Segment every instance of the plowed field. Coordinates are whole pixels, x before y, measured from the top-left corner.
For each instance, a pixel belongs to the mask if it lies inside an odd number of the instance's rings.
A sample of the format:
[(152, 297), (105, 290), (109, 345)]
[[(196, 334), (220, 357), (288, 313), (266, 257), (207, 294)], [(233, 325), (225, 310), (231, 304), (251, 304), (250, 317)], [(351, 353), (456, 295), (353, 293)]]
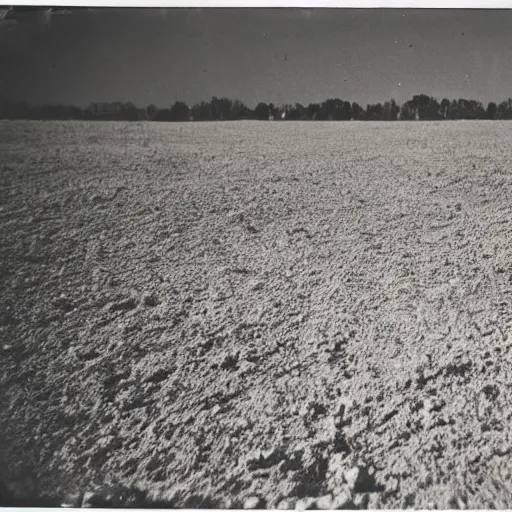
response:
[(83, 492), (105, 497), (113, 489), (139, 489), (174, 506), (298, 508), (510, 507), (512, 500), (512, 353), (512, 122), (303, 123), (255, 122), (162, 124), (154, 123), (0, 122), (0, 477), (14, 493), (58, 496)]

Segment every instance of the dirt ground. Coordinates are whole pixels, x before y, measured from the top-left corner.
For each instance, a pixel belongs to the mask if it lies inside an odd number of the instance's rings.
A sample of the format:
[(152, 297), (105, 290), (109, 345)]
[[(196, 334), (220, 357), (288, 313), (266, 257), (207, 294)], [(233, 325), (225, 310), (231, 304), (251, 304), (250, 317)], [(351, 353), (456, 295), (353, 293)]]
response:
[(512, 123), (483, 121), (431, 123), (281, 123), (257, 122), (164, 124), (152, 123), (0, 122), (0, 478), (14, 493), (61, 496), (86, 492), (77, 504), (119, 489), (137, 489), (177, 507), (356, 508), (503, 508), (512, 505), (511, 357), (512, 289)]

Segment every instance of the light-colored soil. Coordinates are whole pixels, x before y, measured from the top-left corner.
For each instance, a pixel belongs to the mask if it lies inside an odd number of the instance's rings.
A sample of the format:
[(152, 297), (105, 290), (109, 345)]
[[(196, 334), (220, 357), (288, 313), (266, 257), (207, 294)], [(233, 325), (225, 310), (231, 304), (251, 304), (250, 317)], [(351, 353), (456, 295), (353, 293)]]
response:
[(512, 500), (511, 360), (512, 286), (512, 123), (265, 123), (251, 122), (200, 124), (2, 122), (0, 130), (0, 478), (16, 491), (62, 494), (119, 485), (149, 490), (152, 497), (170, 500), (175, 506), (356, 507), (510, 507)]

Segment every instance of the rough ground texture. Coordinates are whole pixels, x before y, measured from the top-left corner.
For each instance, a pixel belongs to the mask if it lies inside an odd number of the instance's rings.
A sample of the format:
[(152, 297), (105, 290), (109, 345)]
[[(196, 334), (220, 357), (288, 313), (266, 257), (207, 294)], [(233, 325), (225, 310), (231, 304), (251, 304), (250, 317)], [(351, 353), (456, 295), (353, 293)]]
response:
[(512, 501), (511, 361), (512, 223), (512, 124), (496, 122), (394, 123), (237, 123), (191, 124), (3, 122), (0, 126), (0, 474), (10, 492), (26, 495), (86, 493), (79, 503), (127, 489), (176, 506), (304, 508), (509, 507)]

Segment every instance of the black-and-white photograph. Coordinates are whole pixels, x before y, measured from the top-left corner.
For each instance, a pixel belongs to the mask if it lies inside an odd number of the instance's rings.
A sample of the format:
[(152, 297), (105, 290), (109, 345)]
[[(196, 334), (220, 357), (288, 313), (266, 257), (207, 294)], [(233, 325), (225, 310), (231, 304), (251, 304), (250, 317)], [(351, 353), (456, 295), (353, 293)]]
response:
[(504, 509), (512, 503), (512, 10), (459, 9), (7, 7), (0, 8), (0, 506), (209, 509)]

